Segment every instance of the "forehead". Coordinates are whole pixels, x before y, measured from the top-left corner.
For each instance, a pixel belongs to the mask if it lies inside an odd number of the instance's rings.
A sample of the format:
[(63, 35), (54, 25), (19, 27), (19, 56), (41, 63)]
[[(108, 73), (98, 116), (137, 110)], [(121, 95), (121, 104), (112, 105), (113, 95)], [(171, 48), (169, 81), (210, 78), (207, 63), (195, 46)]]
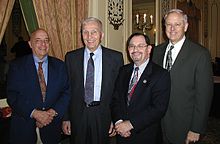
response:
[(83, 29), (99, 29), (99, 24), (97, 22), (93, 21), (88, 21), (90, 22), (85, 22), (83, 25)]
[(177, 21), (182, 22), (184, 19), (182, 14), (174, 12), (173, 12), (169, 14), (168, 14), (166, 18), (166, 22), (172, 22)]
[(143, 36), (139, 35), (140, 36), (135, 36), (131, 38), (130, 43), (134, 44), (137, 43), (137, 44), (140, 43), (146, 43), (145, 38)]
[(48, 40), (48, 36), (47, 32), (46, 32), (42, 30), (39, 30), (35, 32), (32, 34), (32, 37), (35, 39), (41, 39), (39, 38), (46, 39), (47, 38)]

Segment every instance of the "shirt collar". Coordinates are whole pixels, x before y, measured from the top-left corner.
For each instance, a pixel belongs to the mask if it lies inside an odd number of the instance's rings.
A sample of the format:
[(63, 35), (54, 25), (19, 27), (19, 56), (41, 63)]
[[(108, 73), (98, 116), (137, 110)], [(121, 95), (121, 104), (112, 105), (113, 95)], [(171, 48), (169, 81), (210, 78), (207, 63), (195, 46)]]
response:
[(35, 55), (33, 55), (34, 61), (36, 63), (40, 62), (44, 62), (47, 63), (48, 61), (48, 55), (47, 55), (42, 59), (41, 60)]
[[(101, 45), (99, 45), (97, 49), (92, 53), (94, 53), (94, 57), (95, 56), (101, 53), (102, 49), (101, 50)], [(89, 56), (90, 56), (91, 51), (86, 47), (85, 50), (86, 55)]]
[[(146, 67), (149, 62), (149, 57), (144, 63), (139, 66), (138, 66), (140, 71), (143, 71)], [(137, 66), (134, 64), (133, 68), (135, 69)]]
[(186, 38), (184, 34), (183, 38), (174, 45), (170, 42), (169, 41), (168, 48), (169, 49), (172, 44), (174, 47), (174, 48), (177, 47), (182, 47), (183, 44)]

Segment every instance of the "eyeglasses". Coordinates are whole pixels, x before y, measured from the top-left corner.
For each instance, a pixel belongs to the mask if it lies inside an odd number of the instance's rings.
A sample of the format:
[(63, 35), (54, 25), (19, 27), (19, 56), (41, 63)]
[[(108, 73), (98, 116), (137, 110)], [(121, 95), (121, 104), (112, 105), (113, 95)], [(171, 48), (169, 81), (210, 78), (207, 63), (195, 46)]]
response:
[(40, 40), (42, 39), (39, 39), (35, 40), (35, 43), (39, 45), (44, 43), (45, 44), (49, 44), (50, 42), (50, 40), (48, 39)]
[(130, 49), (136, 49), (134, 48), (141, 49), (148, 47), (146, 46), (148, 45), (144, 44), (135, 45), (132, 44), (127, 47)]

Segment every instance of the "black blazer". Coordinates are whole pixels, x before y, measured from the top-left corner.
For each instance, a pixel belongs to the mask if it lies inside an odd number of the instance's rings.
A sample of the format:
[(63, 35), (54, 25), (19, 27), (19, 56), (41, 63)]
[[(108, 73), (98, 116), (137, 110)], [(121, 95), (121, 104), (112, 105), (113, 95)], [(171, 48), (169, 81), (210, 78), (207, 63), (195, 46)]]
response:
[[(83, 112), (86, 107), (84, 100), (84, 72), (83, 68), (84, 64), (84, 53), (85, 47), (66, 53), (65, 61), (67, 66), (70, 79), (71, 91), (71, 98), (69, 110), (68, 114), (67, 114), (65, 119), (71, 121), (71, 129), (72, 137), (76, 136), (79, 128), (79, 124), (82, 120), (82, 118)], [(121, 53), (104, 47), (102, 45), (102, 78), (101, 93), (100, 102), (101, 100), (100, 109), (100, 117), (101, 121), (99, 125), (102, 129), (102, 134), (106, 137), (108, 137), (108, 131), (110, 127), (111, 120), (110, 109), (110, 104), (114, 87), (115, 80), (118, 74), (119, 70), (119, 69), (123, 64), (123, 57)]]
[(120, 119), (125, 120), (130, 120), (130, 121), (134, 128), (131, 132), (131, 137), (127, 138), (123, 138), (117, 135), (118, 144), (143, 144), (147, 143), (151, 144), (155, 144), (159, 136), (160, 128), (160, 120), (164, 115), (168, 104), (170, 92), (170, 77), (168, 72), (161, 67), (150, 61), (146, 67), (139, 80), (136, 87), (132, 97), (130, 101), (130, 105), (127, 107), (127, 94), (129, 83), (132, 73), (134, 63), (123, 66), (120, 70), (120, 72), (116, 82), (111, 108), (112, 108), (112, 114), (114, 123)]
[[(207, 48), (205, 48), (200, 45), (194, 43), (188, 39), (186, 39), (174, 63), (170, 72), (171, 78), (171, 91), (170, 100), (167, 112), (163, 120), (163, 126), (165, 130), (165, 134), (172, 143), (183, 143), (186, 137), (189, 130), (202, 134), (204, 134), (206, 128), (209, 111), (213, 93), (213, 87), (212, 70), (211, 59), (210, 54)], [(166, 42), (154, 48), (153, 57), (153, 61), (162, 66), (163, 64), (163, 59), (164, 55), (168, 42)]]

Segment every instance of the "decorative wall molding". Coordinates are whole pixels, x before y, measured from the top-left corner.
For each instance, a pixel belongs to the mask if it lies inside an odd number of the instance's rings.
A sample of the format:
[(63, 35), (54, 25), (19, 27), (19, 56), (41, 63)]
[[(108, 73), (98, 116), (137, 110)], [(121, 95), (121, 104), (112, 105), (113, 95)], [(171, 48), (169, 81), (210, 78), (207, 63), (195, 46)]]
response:
[(123, 14), (124, 16), (123, 11), (123, 0), (108, 0), (108, 19), (110, 23), (111, 24), (113, 25), (115, 30), (118, 30), (119, 26), (123, 24), (124, 21)]

